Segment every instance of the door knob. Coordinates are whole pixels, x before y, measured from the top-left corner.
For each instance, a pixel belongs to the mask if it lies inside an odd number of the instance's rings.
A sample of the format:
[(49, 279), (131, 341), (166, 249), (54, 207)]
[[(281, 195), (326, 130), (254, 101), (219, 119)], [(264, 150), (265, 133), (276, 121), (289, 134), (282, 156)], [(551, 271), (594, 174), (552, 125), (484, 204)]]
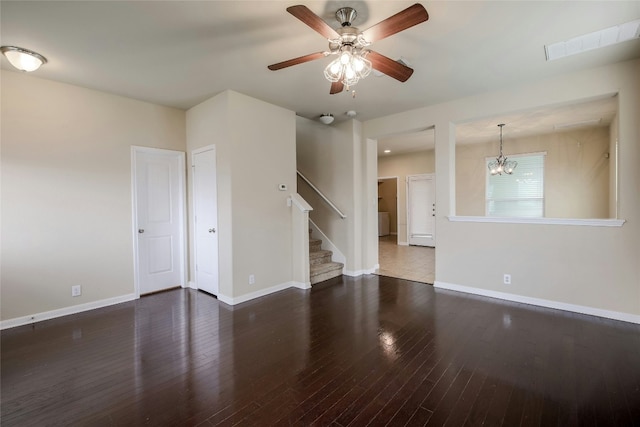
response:
[(138, 233), (141, 234), (142, 234), (146, 231), (143, 229), (138, 229)]
[(216, 229), (215, 231), (215, 228), (211, 228), (207, 231), (210, 233), (215, 233)]

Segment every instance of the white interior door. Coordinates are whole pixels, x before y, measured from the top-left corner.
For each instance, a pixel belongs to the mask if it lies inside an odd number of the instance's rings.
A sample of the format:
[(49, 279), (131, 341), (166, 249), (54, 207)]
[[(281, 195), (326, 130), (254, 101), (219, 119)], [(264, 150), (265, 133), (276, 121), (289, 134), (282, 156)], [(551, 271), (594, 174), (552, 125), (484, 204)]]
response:
[(185, 216), (184, 212), (185, 204), (184, 186), (185, 180), (185, 155), (181, 152), (137, 147), (133, 147), (134, 207), (134, 216), (136, 260), (137, 294), (145, 294), (184, 285), (184, 267), (185, 255), (184, 244)]
[(409, 175), (407, 179), (408, 231), (409, 245), (430, 246), (435, 248), (435, 180), (433, 174)]
[(194, 226), (195, 280), (197, 288), (217, 296), (219, 287), (218, 276), (217, 190), (216, 173), (216, 155), (215, 146), (210, 146), (193, 152), (192, 157), (193, 174)]

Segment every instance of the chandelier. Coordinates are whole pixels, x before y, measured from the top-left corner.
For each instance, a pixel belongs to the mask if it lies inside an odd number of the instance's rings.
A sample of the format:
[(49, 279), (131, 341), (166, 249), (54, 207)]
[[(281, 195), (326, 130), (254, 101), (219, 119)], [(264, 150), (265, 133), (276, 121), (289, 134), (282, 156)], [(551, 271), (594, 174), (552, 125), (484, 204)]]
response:
[(509, 160), (503, 156), (503, 127), (506, 124), (497, 124), (500, 128), (500, 149), (499, 156), (494, 160), (488, 163), (488, 168), (492, 176), (493, 175), (502, 175), (502, 173), (508, 174), (512, 174), (517, 165), (517, 161)]
[(366, 57), (369, 51), (364, 49), (357, 48), (350, 45), (343, 45), (340, 49), (339, 57), (334, 60), (325, 68), (324, 73), (325, 77), (332, 83), (337, 82), (343, 83), (347, 88), (356, 84), (362, 78), (364, 78), (370, 74), (372, 67), (371, 63)]

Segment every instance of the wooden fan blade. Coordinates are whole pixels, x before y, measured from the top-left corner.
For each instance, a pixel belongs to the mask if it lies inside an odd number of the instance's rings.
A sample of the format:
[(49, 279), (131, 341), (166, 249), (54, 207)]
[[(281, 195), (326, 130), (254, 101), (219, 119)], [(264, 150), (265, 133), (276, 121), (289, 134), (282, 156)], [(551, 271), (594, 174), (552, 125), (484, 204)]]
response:
[(408, 8), (384, 20), (362, 32), (365, 39), (366, 40), (371, 43), (382, 39), (397, 33), (428, 20), (429, 16), (425, 8), (420, 4), (416, 3)]
[(344, 88), (344, 84), (340, 81), (336, 82), (332, 82), (330, 90), (330, 94), (336, 94), (342, 92)]
[(288, 12), (327, 39), (336, 39), (340, 37), (338, 33), (323, 20), (304, 5), (296, 5), (287, 8), (287, 13)]
[(402, 82), (407, 81), (414, 71), (413, 69), (374, 51), (369, 51), (366, 57), (371, 63), (373, 68), (385, 74)]
[(267, 66), (271, 70), (277, 70), (291, 66), (307, 62), (325, 57), (325, 54), (322, 52), (314, 53), (295, 58), (289, 60)]

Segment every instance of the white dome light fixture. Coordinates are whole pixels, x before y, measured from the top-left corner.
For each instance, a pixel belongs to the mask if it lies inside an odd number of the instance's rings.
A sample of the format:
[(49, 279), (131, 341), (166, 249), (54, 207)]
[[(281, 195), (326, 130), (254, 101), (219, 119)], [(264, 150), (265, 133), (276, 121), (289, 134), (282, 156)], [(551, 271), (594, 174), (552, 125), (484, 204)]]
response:
[(352, 118), (356, 117), (357, 114), (356, 111), (352, 110), (350, 110), (345, 113), (348, 117)]
[(36, 52), (26, 49), (14, 46), (1, 46), (0, 50), (8, 60), (12, 66), (21, 71), (30, 72), (37, 70), (43, 64), (47, 63), (47, 59)]
[(334, 118), (333, 114), (322, 114), (319, 119), (320, 121), (326, 125), (327, 125), (331, 124), (334, 120)]

